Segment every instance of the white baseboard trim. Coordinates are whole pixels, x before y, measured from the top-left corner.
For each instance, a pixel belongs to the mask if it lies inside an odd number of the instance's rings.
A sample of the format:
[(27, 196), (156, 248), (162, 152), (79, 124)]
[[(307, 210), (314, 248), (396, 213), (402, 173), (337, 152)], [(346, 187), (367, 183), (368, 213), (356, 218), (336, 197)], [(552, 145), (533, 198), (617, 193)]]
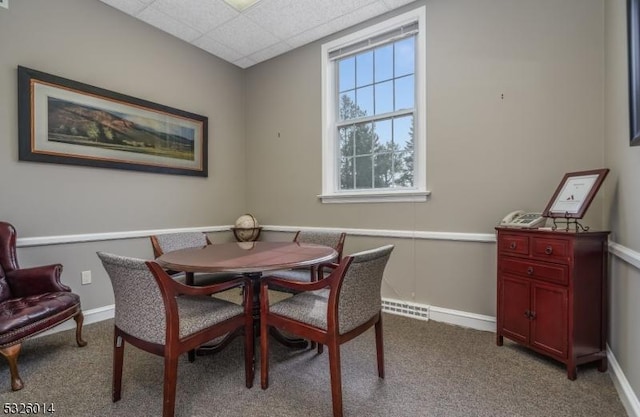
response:
[(633, 390), (622, 370), (609, 346), (607, 344), (607, 357), (609, 365), (609, 373), (623, 405), (628, 414), (629, 417), (640, 417), (640, 402)]
[(478, 330), (494, 332), (496, 331), (496, 321), (495, 317), (483, 315), (456, 310), (439, 307), (431, 306), (429, 312), (429, 318), (435, 321), (447, 323)]

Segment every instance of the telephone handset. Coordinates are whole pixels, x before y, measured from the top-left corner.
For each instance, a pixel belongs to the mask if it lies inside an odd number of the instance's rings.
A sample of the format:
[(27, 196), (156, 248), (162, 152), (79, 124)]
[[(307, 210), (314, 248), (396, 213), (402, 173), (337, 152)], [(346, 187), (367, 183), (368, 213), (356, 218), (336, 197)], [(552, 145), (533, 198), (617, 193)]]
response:
[(500, 226), (507, 227), (534, 228), (542, 226), (546, 223), (546, 218), (542, 217), (542, 213), (527, 213), (521, 210), (517, 210), (508, 214), (504, 217), (500, 223)]

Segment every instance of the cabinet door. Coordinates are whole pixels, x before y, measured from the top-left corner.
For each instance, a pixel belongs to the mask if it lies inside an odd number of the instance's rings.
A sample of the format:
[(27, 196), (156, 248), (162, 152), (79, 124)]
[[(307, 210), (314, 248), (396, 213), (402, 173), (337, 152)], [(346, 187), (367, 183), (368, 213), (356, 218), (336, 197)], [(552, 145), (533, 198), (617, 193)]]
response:
[(524, 343), (528, 343), (529, 339), (529, 329), (530, 321), (528, 317), (530, 302), (530, 284), (529, 280), (519, 278), (503, 273), (499, 280), (499, 292), (498, 296), (499, 304), (499, 313), (501, 317), (501, 327), (500, 332), (505, 336), (517, 341)]
[(529, 343), (537, 348), (563, 359), (567, 359), (567, 350), (568, 336), (567, 332), (568, 314), (568, 293), (565, 287), (558, 286), (534, 282), (531, 287), (532, 301), (531, 339)]

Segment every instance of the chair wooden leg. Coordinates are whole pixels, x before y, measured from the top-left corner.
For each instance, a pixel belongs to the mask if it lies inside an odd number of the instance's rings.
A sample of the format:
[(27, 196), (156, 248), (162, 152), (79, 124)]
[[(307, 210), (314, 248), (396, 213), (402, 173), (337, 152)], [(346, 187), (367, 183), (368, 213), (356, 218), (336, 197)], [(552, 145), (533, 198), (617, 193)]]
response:
[(343, 417), (342, 392), (341, 375), (340, 352), (339, 344), (333, 339), (328, 345), (330, 373), (333, 411), (333, 417)]
[(171, 354), (165, 353), (164, 374), (163, 411), (163, 417), (174, 417), (177, 382), (177, 376), (178, 358)]
[(14, 344), (16, 345), (9, 346), (0, 350), (0, 354), (6, 358), (8, 362), (10, 370), (11, 382), (11, 387), (13, 391), (21, 390), (24, 386), (23, 382), (19, 375), (17, 365), (17, 359), (19, 355), (21, 348), (21, 344)]
[(385, 378), (384, 367), (384, 354), (383, 337), (382, 320), (382, 316), (379, 312), (379, 318), (375, 325), (375, 334), (376, 344), (377, 360), (378, 374), (380, 378)]
[(113, 368), (112, 385), (112, 402), (118, 402), (121, 398), (122, 374), (123, 370), (124, 348), (124, 339), (119, 335), (119, 330), (115, 327), (114, 336)]
[(86, 341), (82, 339), (82, 329), (84, 318), (82, 311), (79, 311), (74, 317), (74, 319), (76, 323), (76, 340), (77, 344), (79, 347), (83, 347), (87, 345)]
[(269, 335), (266, 317), (266, 313), (261, 317), (260, 328), (260, 340), (261, 362), (261, 389), (268, 389), (269, 355), (268, 351), (269, 345)]

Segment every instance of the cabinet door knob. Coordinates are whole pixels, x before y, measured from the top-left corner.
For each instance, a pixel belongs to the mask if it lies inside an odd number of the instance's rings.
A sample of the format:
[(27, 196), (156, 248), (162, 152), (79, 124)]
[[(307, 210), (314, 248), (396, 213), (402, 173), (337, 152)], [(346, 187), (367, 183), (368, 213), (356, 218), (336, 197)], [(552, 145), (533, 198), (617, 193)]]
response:
[(547, 246), (545, 249), (545, 254), (550, 255), (553, 253), (553, 248), (551, 246)]
[(532, 320), (536, 318), (536, 312), (532, 311), (530, 311), (529, 314), (529, 318)]
[(528, 310), (527, 309), (524, 313), (524, 315), (526, 318), (530, 318), (530, 311)]
[(516, 249), (517, 245), (517, 243), (515, 242), (511, 242), (509, 246), (510, 249)]
[(530, 265), (527, 269), (527, 274), (529, 275), (533, 275), (534, 271), (534, 268), (531, 266)]

